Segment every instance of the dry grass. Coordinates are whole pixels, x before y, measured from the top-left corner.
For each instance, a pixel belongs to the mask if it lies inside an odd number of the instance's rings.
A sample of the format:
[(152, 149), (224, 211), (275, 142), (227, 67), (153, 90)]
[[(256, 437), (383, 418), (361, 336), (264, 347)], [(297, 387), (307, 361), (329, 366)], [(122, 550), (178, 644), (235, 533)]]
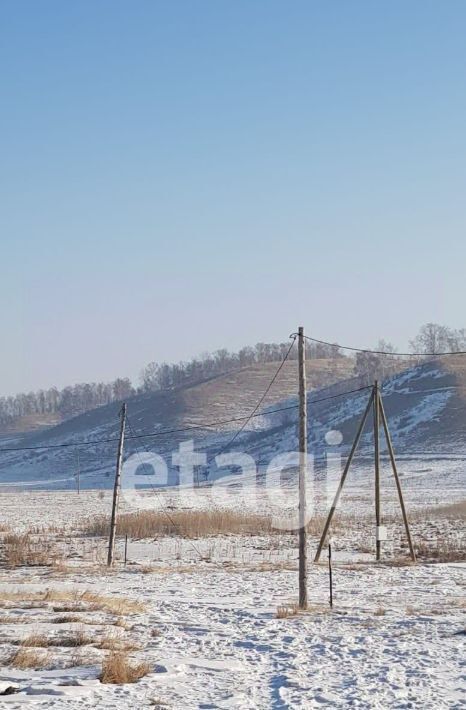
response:
[(122, 597), (110, 597), (101, 595), (88, 591), (83, 591), (78, 597), (79, 600), (85, 603), (92, 608), (89, 610), (102, 610), (111, 612), (119, 615), (123, 615), (137, 613), (144, 611), (145, 607), (142, 603)]
[(170, 706), (162, 700), (158, 698), (152, 698), (148, 701), (150, 706), (159, 709), (169, 708)]
[(0, 624), (23, 624), (27, 623), (27, 624), (31, 623), (31, 618), (25, 615), (11, 615), (9, 616), (0, 616)]
[(458, 520), (466, 520), (466, 499), (458, 502), (442, 506), (432, 507), (414, 512), (414, 518), (417, 514), (423, 521), (426, 517), (433, 518), (437, 517)]
[(16, 652), (14, 653), (8, 661), (8, 665), (15, 668), (23, 670), (32, 669), (42, 669), (47, 667), (50, 663), (50, 654), (43, 651), (38, 651), (26, 648), (21, 648)]
[(416, 563), (409, 557), (404, 557), (399, 556), (391, 558), (382, 561), (383, 566), (396, 567), (403, 567), (414, 566)]
[(57, 551), (52, 549), (50, 542), (42, 538), (41, 539), (33, 538), (29, 532), (20, 535), (12, 533), (7, 535), (3, 538), (3, 562), (7, 567), (12, 568), (23, 566), (49, 566), (57, 563), (58, 559)]
[(143, 565), (135, 567), (134, 571), (143, 574), (171, 574), (175, 572), (178, 574), (189, 574), (202, 571), (199, 565), (178, 565), (174, 566), (166, 565)]
[(75, 614), (66, 615), (55, 617), (50, 620), (50, 623), (56, 624), (75, 623), (87, 623), (87, 621), (80, 616)]
[(16, 608), (28, 608), (45, 607), (49, 604), (58, 603), (52, 607), (54, 611), (59, 612), (104, 611), (119, 615), (124, 615), (142, 612), (145, 608), (143, 604), (123, 597), (105, 596), (86, 590), (82, 592), (78, 591), (71, 591), (62, 592), (58, 590), (48, 590), (44, 592), (29, 592), (25, 591), (13, 592), (0, 591), (0, 606), (10, 606), (14, 604)]
[(92, 644), (95, 640), (91, 637), (86, 635), (84, 629), (80, 628), (73, 633), (63, 638), (57, 639), (56, 645), (64, 647), (71, 647), (73, 648), (85, 646)]
[(386, 614), (386, 610), (382, 607), (379, 606), (374, 612), (374, 615), (377, 616), (383, 616)]
[(16, 642), (19, 645), (23, 647), (37, 647), (41, 648), (54, 647), (67, 647), (74, 648), (94, 644), (94, 639), (86, 634), (83, 629), (78, 629), (74, 632), (64, 637), (56, 636), (47, 636), (44, 634), (34, 633)]
[[(159, 536), (178, 536), (191, 539), (222, 534), (244, 534), (248, 535), (272, 533), (271, 517), (225, 510), (213, 511), (174, 511), (170, 513), (170, 520), (163, 511), (143, 511), (121, 515), (118, 520), (118, 531), (120, 535), (127, 535), (132, 538), (149, 538)], [(86, 534), (96, 536), (107, 536), (110, 523), (108, 516), (100, 516), (88, 522), (83, 530)]]
[(130, 630), (132, 627), (132, 625), (127, 623), (125, 620), (120, 617), (118, 617), (113, 623), (112, 625), (118, 627), (122, 628), (126, 630)]
[(298, 604), (288, 604), (286, 605), (281, 605), (277, 607), (276, 614), (276, 619), (283, 619), (296, 616), (300, 610)]
[(15, 641), (16, 645), (19, 645), (23, 647), (34, 647), (45, 648), (50, 645), (48, 637), (43, 634), (34, 633), (22, 639)]
[(140, 650), (140, 645), (134, 642), (125, 640), (122, 636), (119, 636), (114, 634), (112, 635), (105, 636), (98, 642), (97, 646), (99, 649), (112, 651), (115, 652), (128, 652), (133, 651)]
[(113, 684), (119, 684), (134, 683), (149, 673), (151, 669), (150, 664), (143, 662), (134, 665), (129, 661), (126, 653), (121, 651), (111, 652), (102, 662), (102, 670), (99, 679), (102, 683)]
[(406, 614), (410, 616), (414, 616), (418, 617), (423, 616), (433, 616), (444, 615), (452, 611), (448, 608), (437, 607), (435, 608), (423, 608), (425, 607), (416, 608), (410, 605), (406, 606)]
[(89, 649), (81, 647), (82, 648), (77, 648), (72, 652), (71, 656), (67, 665), (71, 668), (81, 666), (90, 665), (95, 662), (95, 658), (89, 653)]
[(456, 540), (442, 539), (435, 542), (420, 542), (417, 546), (417, 559), (422, 560), (441, 562), (455, 562), (466, 561), (466, 548), (463, 540)]

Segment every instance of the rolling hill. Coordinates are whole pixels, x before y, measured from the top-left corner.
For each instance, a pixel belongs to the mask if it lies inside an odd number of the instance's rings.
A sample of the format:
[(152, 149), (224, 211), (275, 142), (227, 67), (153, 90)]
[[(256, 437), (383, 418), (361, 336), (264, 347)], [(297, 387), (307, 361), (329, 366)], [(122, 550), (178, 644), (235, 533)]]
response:
[[(178, 448), (178, 442), (193, 438), (196, 449), (207, 451), (211, 457), (231, 439), (241, 422), (222, 426), (206, 426), (215, 421), (247, 416), (251, 413), (277, 370), (277, 363), (268, 363), (245, 368), (192, 386), (133, 397), (128, 402), (128, 436), (151, 432), (156, 436), (139, 439), (126, 438), (125, 456), (147, 448), (165, 457)], [(54, 446), (58, 448), (4, 452), (0, 456), (0, 473), (2, 485), (43, 486), (70, 488), (75, 486), (74, 477), (79, 466), (82, 486), (95, 488), (111, 486), (113, 476), (120, 403), (115, 403), (94, 410), (46, 430), (3, 440), (1, 448)], [(466, 360), (460, 357), (448, 357), (410, 367), (385, 381), (382, 390), (395, 446), (404, 454), (466, 454)], [(351, 374), (352, 363), (349, 359), (336, 360), (308, 360), (306, 366), (309, 395), (309, 437), (311, 451), (323, 455), (328, 448), (324, 435), (330, 430), (338, 429), (344, 437), (340, 450), (345, 452), (350, 444), (369, 394), (369, 390), (334, 397), (361, 385)], [(286, 362), (261, 408), (263, 416), (254, 418), (233, 444), (236, 450), (246, 449), (259, 460), (283, 451), (296, 449), (296, 409), (269, 415), (268, 410), (296, 405), (297, 379), (297, 362)], [(363, 450), (371, 444), (371, 433), (367, 430), (362, 441)], [(96, 442), (80, 448), (61, 446), (85, 441)], [(197, 427), (193, 430), (172, 432), (163, 436), (160, 431)], [(210, 475), (215, 476), (215, 463), (211, 464)], [(335, 397), (321, 402), (314, 400)]]

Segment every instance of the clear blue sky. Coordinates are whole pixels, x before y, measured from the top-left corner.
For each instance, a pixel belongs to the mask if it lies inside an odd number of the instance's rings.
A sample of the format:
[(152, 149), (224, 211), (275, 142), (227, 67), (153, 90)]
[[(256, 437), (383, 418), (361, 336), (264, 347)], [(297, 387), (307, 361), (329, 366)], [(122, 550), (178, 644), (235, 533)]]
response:
[(1, 140), (0, 184), (2, 368), (0, 372), (0, 394), (124, 375), (135, 377), (148, 360), (177, 360), (223, 346), (233, 349), (259, 341), (284, 340), (300, 323), (314, 336), (367, 347), (383, 336), (404, 348), (422, 323), (433, 320), (455, 327), (465, 327), (466, 125), (466, 3), (461, 0), (360, 1), (189, 0), (78, 0), (3, 0), (0, 6)]

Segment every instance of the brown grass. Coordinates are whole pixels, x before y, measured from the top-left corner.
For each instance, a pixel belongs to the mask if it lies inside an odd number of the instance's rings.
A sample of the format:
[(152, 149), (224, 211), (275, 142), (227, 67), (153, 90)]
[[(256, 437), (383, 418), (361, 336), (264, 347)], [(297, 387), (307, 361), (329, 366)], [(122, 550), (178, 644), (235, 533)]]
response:
[(50, 589), (45, 592), (29, 592), (25, 591), (13, 592), (0, 591), (0, 606), (14, 604), (23, 608), (26, 603), (27, 608), (44, 607), (48, 604), (59, 603), (52, 608), (57, 612), (98, 611), (105, 611), (119, 615), (133, 614), (144, 611), (144, 604), (123, 597), (107, 596), (97, 594), (88, 590), (83, 591), (65, 592)]
[(87, 623), (85, 619), (78, 615), (73, 614), (66, 615), (55, 617), (50, 620), (50, 623), (56, 624), (75, 623)]
[(378, 607), (374, 612), (374, 615), (377, 616), (383, 616), (386, 614), (386, 610), (382, 607)]
[(439, 539), (435, 543), (421, 542), (417, 545), (417, 558), (420, 560), (425, 560), (439, 562), (453, 562), (466, 561), (466, 548), (463, 540), (456, 541), (447, 539)]
[(12, 655), (8, 662), (8, 665), (21, 670), (46, 668), (50, 663), (50, 654), (43, 651), (41, 652), (26, 648), (21, 648)]
[(22, 639), (15, 641), (16, 644), (25, 647), (34, 647), (45, 648), (50, 645), (48, 637), (43, 634), (34, 633)]
[(458, 502), (446, 505), (436, 507), (432, 507), (419, 511), (423, 520), (427, 515), (430, 517), (441, 517), (451, 519), (459, 519), (466, 520), (466, 499)]
[(57, 552), (52, 550), (50, 543), (43, 539), (34, 539), (28, 532), (20, 535), (12, 533), (7, 535), (3, 539), (3, 561), (6, 567), (13, 568), (23, 566), (45, 566), (57, 563)]
[(102, 683), (113, 684), (119, 684), (134, 683), (149, 673), (151, 669), (150, 664), (143, 662), (134, 665), (129, 661), (126, 653), (121, 651), (112, 652), (102, 661), (102, 670), (99, 679)]
[(84, 646), (94, 643), (94, 638), (87, 636), (83, 629), (78, 629), (74, 632), (64, 637), (56, 636), (47, 636), (43, 634), (34, 633), (16, 642), (19, 645), (23, 647), (38, 647), (42, 648), (53, 647), (70, 647), (72, 648)]
[(31, 623), (31, 618), (25, 615), (11, 615), (9, 616), (0, 616), (0, 624), (23, 624), (27, 623), (27, 624)]
[(298, 604), (288, 604), (286, 605), (281, 605), (277, 607), (276, 614), (276, 619), (283, 619), (296, 616), (300, 612)]
[(63, 638), (59, 638), (55, 644), (64, 647), (80, 647), (92, 644), (95, 640), (91, 637), (86, 635), (85, 631), (81, 627), (73, 633)]
[[(244, 535), (289, 534), (288, 531), (279, 530), (272, 527), (272, 516), (249, 513), (243, 513), (231, 510), (176, 510), (171, 512), (169, 517), (162, 511), (142, 511), (120, 515), (118, 521), (118, 530), (119, 534), (139, 539), (161, 536), (177, 536), (191, 539), (219, 535), (244, 534)], [(108, 535), (110, 520), (109, 516), (98, 516), (86, 522), (82, 529), (83, 533), (87, 535), (104, 537)], [(326, 515), (319, 514), (313, 516), (307, 527), (309, 534), (320, 536), (326, 520)], [(331, 533), (354, 523), (355, 519), (354, 515), (346, 515), (340, 514), (332, 527)]]
[(115, 652), (125, 652), (140, 650), (140, 645), (134, 642), (125, 640), (122, 636), (114, 635), (109, 635), (103, 637), (97, 644), (98, 649), (107, 650)]
[[(158, 536), (179, 536), (185, 538), (196, 538), (222, 534), (242, 534), (253, 535), (273, 532), (270, 517), (225, 510), (205, 511), (172, 511), (169, 518), (161, 511), (143, 511), (121, 515), (118, 520), (118, 533), (134, 538), (148, 538)], [(100, 516), (88, 522), (83, 529), (86, 534), (96, 536), (107, 536), (110, 522), (108, 516)]]

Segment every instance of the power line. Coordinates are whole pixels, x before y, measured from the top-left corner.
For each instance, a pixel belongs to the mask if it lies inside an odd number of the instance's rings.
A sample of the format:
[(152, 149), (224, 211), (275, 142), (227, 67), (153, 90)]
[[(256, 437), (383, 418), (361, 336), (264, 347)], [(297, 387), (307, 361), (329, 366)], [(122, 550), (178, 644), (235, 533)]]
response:
[[(231, 447), (234, 442), (242, 432), (253, 417), (257, 416), (257, 412), (271, 389), (289, 356), (297, 338), (297, 333), (293, 339), (287, 351), (275, 373), (255, 407), (250, 415), (239, 429), (234, 435), (229, 442), (228, 442), (214, 455), (207, 461), (207, 466), (218, 456), (222, 454), (227, 449)], [(295, 409), (298, 405), (294, 405)]]
[[(192, 425), (180, 428), (169, 429), (156, 432), (130, 435), (125, 437), (126, 440), (151, 438), (189, 431), (214, 427), (232, 423), (251, 419), (251, 418), (284, 411), (297, 408), (298, 404), (254, 414), (222, 420), (218, 420), (197, 425)], [(113, 443), (118, 441), (118, 437), (109, 437), (111, 438), (100, 439), (78, 442), (67, 442), (60, 444), (54, 444), (23, 447), (15, 447), (1, 448), (0, 453), (5, 452), (12, 452), (34, 450), (57, 449), (80, 446), (89, 446), (107, 443)]]
[[(339, 349), (371, 354), (405, 357), (441, 357), (455, 355), (466, 355), (466, 351), (456, 351), (437, 353), (433, 352), (415, 353), (391, 352), (379, 350), (366, 349), (355, 347), (340, 345), (336, 343), (332, 343), (308, 336), (304, 336), (307, 340), (324, 345)], [(298, 336), (296, 333), (292, 333), (289, 337), (294, 339)]]
[[(245, 422), (243, 426), (223, 449), (229, 447), (251, 419), (256, 417), (265, 416), (290, 410), (297, 409), (298, 405), (296, 404), (259, 412), (257, 410), (264, 400), (284, 363), (283, 361), (278, 371), (251, 414), (223, 420), (217, 420), (196, 425), (192, 425), (159, 431), (130, 435), (125, 437), (126, 440), (153, 438), (179, 433), (196, 430), (222, 426), (228, 424), (239, 422)], [(0, 453), (56, 449), (85, 446), (92, 446), (107, 443), (114, 443), (118, 441), (118, 437), (110, 437), (108, 438), (91, 440), (79, 442), (65, 442), (61, 444), (55, 444), (20, 447), (12, 447), (0, 448)], [(367, 386), (343, 392), (314, 400), (310, 399), (310, 403), (317, 403), (329, 400), (338, 397), (368, 389), (372, 386)]]
[(314, 404), (322, 402), (336, 398), (342, 396), (360, 392), (368, 389), (372, 389), (374, 385), (368, 385), (362, 387), (347, 391), (346, 391), (332, 395), (317, 399), (308, 399), (308, 404)]
[[(126, 436), (126, 440), (131, 440), (149, 438), (156, 438), (189, 431), (202, 430), (239, 422), (244, 422), (243, 426), (237, 431), (230, 441), (225, 444), (217, 455), (231, 446), (239, 435), (245, 428), (251, 419), (291, 410), (298, 408), (298, 404), (273, 409), (260, 412), (257, 411), (264, 400), (284, 364), (285, 360), (281, 364), (274, 377), (251, 414), (222, 420), (217, 420), (196, 425), (189, 425), (184, 427), (169, 429)], [(107, 443), (114, 443), (118, 441), (118, 437), (111, 437), (107, 438), (78, 442), (65, 442), (61, 444), (54, 444), (33, 446), (0, 448), (0, 454), (25, 451), (48, 450), (99, 445)], [(372, 385), (362, 387), (315, 399), (309, 398), (307, 403), (315, 404), (371, 389)], [(435, 391), (444, 391), (455, 388), (455, 386), (444, 388), (438, 388), (431, 390), (414, 390), (410, 392), (398, 392), (394, 390), (391, 394), (409, 395), (414, 394), (429, 394)]]

